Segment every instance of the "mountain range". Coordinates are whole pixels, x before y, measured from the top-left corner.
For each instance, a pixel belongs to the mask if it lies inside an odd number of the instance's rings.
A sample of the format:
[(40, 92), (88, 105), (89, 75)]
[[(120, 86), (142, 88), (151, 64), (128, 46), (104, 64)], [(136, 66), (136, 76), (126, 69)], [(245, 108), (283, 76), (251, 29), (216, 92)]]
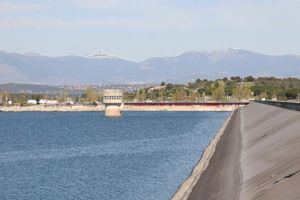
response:
[(0, 83), (10, 83), (12, 82), (56, 85), (63, 84), (87, 84), (110, 83), (131, 83), (135, 82), (152, 83), (158, 83), (162, 81), (171, 82), (185, 82), (194, 80), (197, 78), (205, 79), (203, 78), (211, 79), (234, 76), (265, 76), (288, 77), (300, 78), (300, 56), (296, 55), (283, 55), (281, 56), (267, 55), (240, 49), (222, 49), (211, 51), (194, 51), (186, 52), (178, 56), (170, 57), (159, 57), (151, 58), (141, 62), (134, 62), (113, 55), (105, 54), (101, 52), (85, 56), (73, 56), (51, 57), (33, 53), (19, 54), (0, 51)]

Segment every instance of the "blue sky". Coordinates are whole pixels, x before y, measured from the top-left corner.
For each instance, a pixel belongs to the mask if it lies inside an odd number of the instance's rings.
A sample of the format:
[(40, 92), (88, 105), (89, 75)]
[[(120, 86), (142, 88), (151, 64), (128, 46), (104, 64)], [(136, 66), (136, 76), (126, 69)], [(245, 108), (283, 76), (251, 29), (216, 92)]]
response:
[(52, 56), (75, 55), (86, 55), (100, 50), (132, 60), (139, 61), (155, 56), (175, 56), (185, 51), (198, 50), (211, 50), (225, 48), (241, 48), (268, 54), (300, 54), (300, 0), (185, 0), (45, 0), (41, 1), (33, 0), (0, 0), (0, 50), (23, 53), (28, 52), (35, 52)]

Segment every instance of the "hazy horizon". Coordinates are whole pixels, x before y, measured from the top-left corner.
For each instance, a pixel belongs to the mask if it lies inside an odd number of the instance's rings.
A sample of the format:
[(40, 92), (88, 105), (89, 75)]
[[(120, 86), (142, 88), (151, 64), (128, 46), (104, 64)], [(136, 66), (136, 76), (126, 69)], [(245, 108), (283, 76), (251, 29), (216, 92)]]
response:
[(78, 54), (74, 54), (54, 55), (49, 55), (38, 52), (22, 52), (8, 51), (4, 49), (0, 49), (0, 51), (10, 54), (17, 54), (27, 56), (34, 56), (36, 55), (48, 57), (52, 58), (61, 57), (75, 56), (82, 57), (91, 57), (96, 55), (100, 53), (103, 55), (111, 56), (115, 56), (115, 57), (137, 63), (145, 61), (152, 58), (168, 58), (177, 57), (184, 54), (197, 52), (198, 53), (217, 53), (222, 51), (224, 52), (228, 50), (237, 50), (246, 51), (262, 55), (271, 56), (300, 56), (300, 54), (291, 53), (289, 54), (269, 54), (261, 52), (254, 51), (246, 49), (236, 48), (225, 48), (221, 49), (215, 49), (209, 50), (201, 49), (203, 50), (197, 49), (191, 50), (187, 50), (183, 52), (177, 54), (169, 55), (161, 55), (155, 56), (153, 57), (149, 56), (142, 60), (132, 60), (128, 58), (124, 57), (101, 50), (93, 52), (90, 52), (86, 54), (82, 55)]
[(190, 0), (184, 2), (177, 0), (173, 1), (165, 0), (146, 1), (118, 0), (72, 0), (52, 1), (48, 0), (41, 2), (34, 0), (25, 1), (17, 0), (10, 1), (6, 0), (0, 2), (0, 29), (1, 33), (0, 42), (3, 50), (17, 53), (34, 52), (50, 56), (84, 55), (101, 50), (130, 60), (141, 61), (150, 57), (178, 55), (183, 52), (194, 50), (209, 50), (231, 48), (245, 49), (270, 55), (285, 55), (293, 54), (300, 55), (300, 50), (297, 43), (300, 30), (300, 14), (298, 10), (300, 2), (295, 0), (257, 1), (248, 0), (241, 2), (236, 0), (224, 1), (220, 0), (210, 1), (206, 0), (201, 2)]

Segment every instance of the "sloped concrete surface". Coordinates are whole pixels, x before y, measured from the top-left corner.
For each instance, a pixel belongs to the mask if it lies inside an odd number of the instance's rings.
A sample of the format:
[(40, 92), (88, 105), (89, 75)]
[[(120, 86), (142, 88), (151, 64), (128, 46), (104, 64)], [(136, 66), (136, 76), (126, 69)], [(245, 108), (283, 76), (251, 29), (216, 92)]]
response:
[(209, 165), (200, 177), (189, 199), (193, 200), (198, 199), (209, 200), (213, 199), (228, 200), (240, 199), (245, 200), (259, 199), (264, 200), (296, 200), (300, 199), (300, 112), (263, 104), (255, 103), (251, 103), (247, 106), (242, 108), (240, 112), (236, 112), (227, 127), (225, 132), (217, 145), (216, 150)]
[(199, 180), (195, 186), (190, 196), (189, 200), (196, 200), (200, 199), (207, 200), (231, 200), (238, 199), (239, 195), (240, 188), (241, 182), (240, 159), (241, 140), (240, 129), (240, 109), (236, 110), (227, 126), (216, 147), (216, 149), (209, 163), (209, 165), (206, 169), (202, 174)]
[(300, 199), (300, 112), (256, 103), (252, 103), (241, 110), (242, 128), (242, 144), (241, 165), (243, 180), (240, 196), (240, 199), (278, 199), (287, 200)]

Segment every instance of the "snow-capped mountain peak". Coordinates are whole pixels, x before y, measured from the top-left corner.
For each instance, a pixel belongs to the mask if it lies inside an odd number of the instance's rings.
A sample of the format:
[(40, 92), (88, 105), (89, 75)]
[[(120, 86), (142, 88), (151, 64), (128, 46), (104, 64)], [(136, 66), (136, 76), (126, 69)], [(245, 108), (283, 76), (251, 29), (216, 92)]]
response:
[(31, 57), (47, 57), (45, 55), (33, 52), (27, 52), (23, 54), (23, 55)]
[(223, 59), (232, 58), (240, 59), (251, 52), (240, 49), (234, 48), (228, 48), (224, 49), (221, 49), (209, 51), (188, 51), (180, 55), (180, 56), (197, 58), (198, 59), (206, 57), (207, 58), (213, 61), (218, 61)]
[(119, 57), (116, 56), (111, 54), (107, 54), (102, 51), (100, 51), (96, 53), (92, 53), (88, 55), (84, 56), (84, 57), (88, 58), (97, 59), (115, 59)]
[(210, 55), (231, 55), (236, 54), (240, 52), (240, 49), (230, 48), (225, 48), (227, 49), (222, 49), (214, 50), (209, 52)]
[(203, 51), (193, 50), (191, 51), (187, 51), (180, 55), (181, 56), (188, 56), (191, 57), (189, 56), (196, 57), (205, 55), (205, 56), (209, 53), (207, 51)]
[(228, 48), (226, 49), (222, 49), (210, 51), (208, 54), (208, 56), (211, 60), (216, 61), (227, 58), (231, 58), (237, 56), (240, 58), (243, 57), (242, 53), (243, 51), (239, 49), (232, 48)]

